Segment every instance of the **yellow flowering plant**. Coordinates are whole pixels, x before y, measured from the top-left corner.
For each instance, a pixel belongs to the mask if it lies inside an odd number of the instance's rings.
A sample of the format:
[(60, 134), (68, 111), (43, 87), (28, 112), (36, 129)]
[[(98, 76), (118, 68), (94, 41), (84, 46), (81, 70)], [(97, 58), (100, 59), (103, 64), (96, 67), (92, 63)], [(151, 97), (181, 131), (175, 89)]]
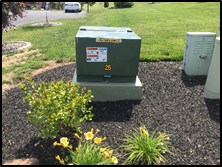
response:
[(124, 162), (123, 164), (140, 164), (152, 165), (161, 164), (161, 162), (166, 162), (166, 160), (162, 154), (166, 153), (167, 152), (173, 154), (168, 148), (170, 145), (169, 139), (170, 140), (169, 134), (158, 132), (160, 133), (156, 135), (155, 130), (150, 136), (145, 126), (142, 123), (141, 126), (138, 131), (134, 129), (135, 133), (132, 134), (132, 136), (125, 134), (126, 138), (124, 139), (120, 139), (125, 142), (125, 144), (120, 146), (120, 148), (125, 150), (127, 153), (123, 156), (127, 156), (127, 158)]
[(84, 135), (80, 137), (77, 133), (73, 134), (79, 139), (78, 147), (77, 147), (73, 150), (71, 145), (69, 145), (68, 138), (64, 137), (60, 139), (60, 143), (54, 142), (53, 146), (62, 146), (68, 149), (71, 158), (71, 162), (70, 163), (67, 156), (64, 160), (59, 157), (59, 154), (56, 158), (61, 164), (65, 164), (66, 161), (69, 166), (69, 164), (78, 165), (114, 165), (118, 163), (118, 161), (117, 157), (113, 155), (113, 150), (110, 150), (110, 148), (105, 146), (101, 144), (103, 142), (102, 141), (106, 140), (106, 137), (96, 137), (96, 136), (99, 131), (98, 128), (94, 134), (93, 135), (93, 130), (92, 128), (90, 132), (84, 133)]
[[(27, 113), (29, 121), (34, 125), (39, 126), (39, 134), (45, 137), (50, 137), (52, 138), (58, 135), (59, 132), (63, 132), (67, 131), (70, 127), (74, 127), (78, 133), (80, 130), (79, 125), (89, 120), (92, 120), (93, 114), (91, 113), (92, 109), (92, 106), (88, 108), (90, 102), (93, 97), (89, 89), (87, 93), (85, 87), (79, 90), (80, 86), (79, 83), (73, 84), (68, 80), (65, 84), (62, 80), (55, 83), (53, 82), (47, 84), (44, 82), (41, 83), (38, 88), (34, 82), (31, 78), (27, 78), (27, 84), (21, 84), (20, 89), (24, 91), (23, 94), (27, 96), (23, 97), (24, 102), (28, 102), (32, 109), (32, 111), (28, 111)], [(31, 85), (32, 91), (30, 88)]]

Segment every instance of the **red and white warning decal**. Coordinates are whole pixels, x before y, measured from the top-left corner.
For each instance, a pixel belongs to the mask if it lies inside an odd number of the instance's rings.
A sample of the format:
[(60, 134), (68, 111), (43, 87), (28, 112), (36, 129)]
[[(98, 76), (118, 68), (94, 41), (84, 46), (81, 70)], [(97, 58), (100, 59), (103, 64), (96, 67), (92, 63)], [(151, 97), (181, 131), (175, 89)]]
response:
[(107, 62), (107, 48), (105, 47), (87, 47), (86, 50), (86, 61), (89, 62)]

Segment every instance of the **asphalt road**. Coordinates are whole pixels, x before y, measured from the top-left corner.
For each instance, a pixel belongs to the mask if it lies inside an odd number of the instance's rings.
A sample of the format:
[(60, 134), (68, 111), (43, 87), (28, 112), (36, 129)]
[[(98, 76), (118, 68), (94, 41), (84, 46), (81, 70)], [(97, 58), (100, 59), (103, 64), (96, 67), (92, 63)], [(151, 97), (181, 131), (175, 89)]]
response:
[[(12, 22), (16, 27), (22, 25), (26, 24), (39, 22), (44, 21), (46, 21), (46, 11), (37, 11), (27, 10), (27, 18), (23, 17), (23, 18), (18, 17), (16, 21), (12, 21)], [(85, 11), (74, 13), (75, 12), (70, 12), (66, 13), (63, 11), (54, 11), (56, 12), (51, 11), (47, 11), (47, 15), (48, 21), (63, 19), (67, 19), (83, 17), (87, 16)]]

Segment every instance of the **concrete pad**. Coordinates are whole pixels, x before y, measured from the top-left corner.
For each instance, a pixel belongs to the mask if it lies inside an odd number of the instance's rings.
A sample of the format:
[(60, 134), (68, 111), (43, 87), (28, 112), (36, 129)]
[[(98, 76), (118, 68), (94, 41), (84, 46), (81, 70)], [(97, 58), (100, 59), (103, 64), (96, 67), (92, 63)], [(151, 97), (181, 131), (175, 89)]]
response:
[[(107, 101), (111, 101), (130, 100), (142, 100), (142, 85), (138, 77), (137, 75), (135, 83), (117, 83), (107, 82), (109, 83), (103, 82), (77, 82), (80, 84), (80, 88), (86, 87), (86, 89), (91, 89), (92, 91), (92, 95), (95, 97), (91, 99), (94, 102), (99, 101), (97, 102)], [(76, 69), (75, 72), (72, 82), (72, 84), (75, 84), (77, 81)]]

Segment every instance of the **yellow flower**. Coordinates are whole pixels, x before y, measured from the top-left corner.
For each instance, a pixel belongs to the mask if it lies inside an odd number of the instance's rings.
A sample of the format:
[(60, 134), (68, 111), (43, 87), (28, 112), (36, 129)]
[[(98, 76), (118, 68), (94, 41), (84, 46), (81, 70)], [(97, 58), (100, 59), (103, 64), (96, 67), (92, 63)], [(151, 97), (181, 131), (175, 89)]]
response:
[(60, 156), (58, 154), (56, 157), (57, 160), (61, 161)]
[(56, 142), (56, 141), (52, 144), (55, 146), (61, 146), (62, 144)]
[(64, 164), (64, 160), (60, 160), (60, 163), (63, 164)]
[(100, 148), (100, 150), (103, 154), (105, 152), (106, 148)]
[[(94, 135), (94, 136), (98, 135), (96, 134), (101, 130), (97, 129), (96, 130), (96, 131)], [(91, 133), (93, 133), (93, 127), (91, 130)], [(85, 135), (85, 134), (84, 133), (84, 135)]]
[(105, 155), (104, 159), (106, 159), (109, 155), (109, 153), (105, 151), (104, 153)]
[(81, 140), (81, 136), (80, 138), (79, 136), (76, 132), (75, 135), (77, 138)]
[(95, 143), (97, 144), (101, 143), (102, 139), (103, 138), (97, 138), (97, 136), (94, 140)]
[(112, 159), (112, 163), (113, 161), (116, 165), (118, 162), (117, 158), (113, 156)]
[(71, 144), (70, 146), (68, 146), (71, 150), (73, 148)]
[(113, 151), (112, 149), (109, 153), (109, 157), (111, 158)]
[(140, 127), (140, 136), (142, 133), (142, 127)]
[(92, 132), (88, 132), (84, 134), (87, 141), (88, 140), (92, 140), (94, 135), (93, 134)]
[(76, 148), (77, 153), (78, 152), (78, 148)]
[(96, 133), (93, 135), (95, 135), (101, 130), (97, 129), (96, 129)]
[(56, 146), (57, 142), (56, 141), (52, 144), (55, 146)]
[(68, 142), (68, 141), (67, 137), (64, 137), (60, 139), (60, 143), (64, 144), (64, 143)]
[(69, 141), (68, 143), (67, 141), (63, 143), (64, 148), (65, 147), (68, 147)]
[(147, 135), (149, 133), (146, 131), (144, 131), (143, 135)]
[(159, 134), (162, 139), (163, 139), (163, 137), (160, 131), (159, 130)]
[(74, 165), (72, 163), (68, 163), (70, 164), (66, 164), (69, 165)]
[(170, 137), (166, 137), (166, 138), (163, 139), (165, 140), (170, 140)]
[(105, 136), (102, 140), (102, 141), (106, 140), (106, 138)]

